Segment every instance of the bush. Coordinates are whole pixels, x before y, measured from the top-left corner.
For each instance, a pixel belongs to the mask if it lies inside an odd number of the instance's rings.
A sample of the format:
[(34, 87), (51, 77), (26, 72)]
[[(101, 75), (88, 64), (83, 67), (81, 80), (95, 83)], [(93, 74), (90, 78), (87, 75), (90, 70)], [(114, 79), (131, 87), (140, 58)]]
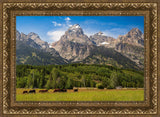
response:
[(114, 89), (114, 87), (110, 85), (106, 88), (109, 89)]
[(99, 84), (96, 84), (96, 87), (99, 89), (104, 89), (104, 87), (101, 83), (97, 83)]

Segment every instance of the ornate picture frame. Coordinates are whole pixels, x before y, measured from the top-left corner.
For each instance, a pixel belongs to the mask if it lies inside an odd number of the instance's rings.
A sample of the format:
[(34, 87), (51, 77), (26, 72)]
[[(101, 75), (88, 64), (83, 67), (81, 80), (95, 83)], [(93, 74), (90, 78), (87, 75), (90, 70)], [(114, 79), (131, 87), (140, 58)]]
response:
[[(16, 115), (25, 116), (37, 115), (41, 114), (42, 116), (47, 115), (47, 116), (60, 115), (58, 116), (68, 115), (72, 116), (79, 115), (95, 115), (99, 116), (108, 114), (112, 116), (118, 114), (122, 115), (127, 114), (131, 115), (133, 114), (138, 116), (140, 114), (155, 116), (159, 114), (158, 111), (158, 78), (160, 74), (158, 74), (160, 64), (158, 60), (159, 54), (158, 50), (160, 49), (159, 39), (160, 35), (158, 23), (159, 23), (158, 19), (160, 15), (158, 11), (160, 3), (158, 0), (150, 1), (152, 0), (144, 0), (140, 2), (136, 2), (133, 0), (124, 1), (120, 0), (116, 1), (110, 0), (111, 1), (103, 0), (99, 1), (97, 0), (93, 1), (89, 0), (80, 1), (66, 0), (61, 2), (57, 0), (46, 0), (37, 1), (25, 0), (21, 1), (15, 0), (2, 0), (0, 4), (0, 17), (2, 21), (0, 23), (0, 29), (2, 29), (0, 34), (0, 79), (0, 89), (3, 93), (0, 93), (0, 99), (2, 103), (0, 103), (0, 115), (5, 116), (18, 116)], [(145, 26), (144, 28), (145, 42), (145, 96), (144, 101), (135, 102), (107, 101), (92, 102), (82, 101), (78, 102), (74, 101), (70, 102), (61, 101), (53, 102), (34, 102), (16, 101), (15, 98), (16, 94), (15, 93), (16, 89), (15, 85), (16, 81), (16, 66), (15, 68), (16, 60), (16, 30), (15, 26), (16, 20), (16, 16), (26, 16), (50, 16), (48, 15), (56, 16), (89, 16), (93, 15), (98, 16), (108, 15), (115, 16), (145, 16)]]

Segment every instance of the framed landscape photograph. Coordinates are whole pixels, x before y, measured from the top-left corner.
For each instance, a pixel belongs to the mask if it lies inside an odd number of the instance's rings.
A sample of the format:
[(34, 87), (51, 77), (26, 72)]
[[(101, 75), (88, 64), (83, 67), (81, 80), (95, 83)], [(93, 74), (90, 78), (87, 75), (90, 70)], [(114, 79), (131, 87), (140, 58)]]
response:
[(0, 106), (0, 115), (5, 116), (81, 116), (130, 116), (128, 115), (141, 116), (159, 116), (158, 105), (158, 85), (159, 69), (160, 63), (158, 62), (159, 58), (159, 27), (159, 12), (158, 12), (160, 1), (151, 2), (150, 0), (144, 0), (137, 2), (130, 0), (124, 2), (120, 0), (117, 2), (104, 0), (100, 1), (87, 1), (79, 2), (68, 0), (62, 2), (53, 0), (35, 2), (30, 0), (17, 1), (19, 0), (7, 1), (3, 0), (0, 5), (2, 13), (0, 14), (2, 21), (0, 24), (2, 31), (0, 45), (1, 49), (0, 62), (1, 66), (0, 73), (2, 80), (0, 81), (2, 93), (0, 95), (2, 102)]
[(16, 101), (144, 101), (144, 16), (16, 16), (16, 89)]

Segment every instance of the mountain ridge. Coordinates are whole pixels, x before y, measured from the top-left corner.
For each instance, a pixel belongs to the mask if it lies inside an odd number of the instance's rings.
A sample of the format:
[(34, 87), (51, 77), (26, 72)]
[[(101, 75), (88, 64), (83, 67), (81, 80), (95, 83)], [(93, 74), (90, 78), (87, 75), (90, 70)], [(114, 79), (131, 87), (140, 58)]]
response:
[[(75, 24), (70, 27), (66, 31), (64, 35), (62, 35), (59, 41), (55, 42), (50, 45), (46, 42), (42, 40), (41, 39), (36, 33), (32, 32), (27, 35), (23, 34), (25, 33), (20, 33), (17, 31), (16, 35), (16, 39), (19, 41), (23, 41), (32, 48), (38, 49), (38, 50), (49, 53), (54, 57), (58, 57), (59, 59), (60, 60), (65, 59), (63, 60), (67, 62), (61, 63), (63, 64), (79, 62), (90, 64), (88, 62), (88, 58), (90, 58), (90, 60), (95, 61), (93, 64), (105, 64), (116, 63), (118, 67), (129, 67), (131, 64), (131, 68), (138, 69), (143, 69), (144, 67), (144, 35), (138, 28), (134, 28), (129, 31), (126, 35), (120, 35), (116, 40), (115, 38), (104, 35), (103, 32), (99, 32), (89, 37), (85, 34), (79, 24)], [(120, 62), (121, 58), (123, 58), (131, 63), (126, 63), (129, 65), (125, 65), (125, 63)], [(93, 56), (102, 56), (106, 58), (103, 60), (103, 59), (99, 60), (94, 58)], [(108, 56), (106, 53), (99, 52), (101, 51), (108, 52), (112, 51), (114, 55), (110, 55), (112, 54), (111, 52)], [(119, 56), (120, 60), (116, 59), (115, 55)], [(101, 62), (105, 60), (109, 61), (107, 62)], [(103, 48), (104, 49), (99, 49), (99, 48)], [(100, 53), (99, 55), (97, 54)]]
[(40, 65), (57, 64), (64, 64), (68, 63), (68, 61), (61, 57), (57, 51), (53, 48), (49, 48), (49, 46), (47, 42), (41, 40), (37, 33), (30, 33), (27, 35), (23, 34), (25, 33), (19, 33), (17, 30), (16, 41), (16, 64), (23, 64)]

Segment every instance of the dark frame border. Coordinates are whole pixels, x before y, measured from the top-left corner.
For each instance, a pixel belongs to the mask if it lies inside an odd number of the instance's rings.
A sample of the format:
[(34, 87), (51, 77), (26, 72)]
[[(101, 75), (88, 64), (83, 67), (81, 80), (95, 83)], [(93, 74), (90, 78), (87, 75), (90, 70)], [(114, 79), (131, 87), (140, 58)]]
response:
[[(158, 50), (157, 45), (157, 33), (158, 35), (157, 28), (157, 3), (105, 3), (107, 2), (101, 3), (89, 3), (85, 2), (87, 3), (3, 3), (3, 36), (3, 40), (0, 46), (0, 47), (4, 48), (2, 49), (2, 53), (3, 59), (2, 57), (3, 64), (1, 63), (3, 68), (1, 69), (3, 78), (3, 106), (2, 104), (4, 114), (157, 114), (157, 96), (158, 98), (157, 92), (158, 64), (157, 54)], [(13, 34), (11, 23), (12, 15), (11, 15), (13, 10), (19, 10), (17, 9), (24, 10), (50, 10), (59, 10), (61, 11), (61, 15), (63, 15), (63, 10), (70, 10), (71, 13), (74, 10), (83, 10), (82, 15), (84, 15), (86, 10), (90, 10), (101, 11), (99, 14), (102, 15), (102, 11), (109, 10), (118, 10), (122, 9), (122, 11), (120, 11), (120, 15), (121, 15), (125, 14), (124, 10), (128, 10), (127, 11), (136, 9), (143, 12), (146, 10), (149, 12), (149, 22), (149, 31), (147, 31), (149, 34), (148, 38), (149, 42), (149, 52), (150, 56), (147, 56), (149, 63), (146, 67), (149, 66), (145, 72), (150, 73), (149, 78), (149, 98), (147, 102), (149, 104), (142, 107), (133, 107), (133, 103), (138, 104), (137, 102), (133, 102), (129, 107), (123, 107), (123, 104), (119, 107), (116, 108), (115, 105), (116, 103), (120, 104), (119, 102), (113, 103), (115, 104), (110, 104), (110, 106), (102, 106), (103, 103), (99, 103), (100, 106), (89, 107), (77, 106), (76, 106), (69, 102), (70, 106), (63, 103), (65, 102), (60, 103), (67, 106), (59, 106), (58, 106), (50, 108), (47, 107), (47, 109), (39, 103), (35, 105), (40, 107), (37, 108), (32, 106), (36, 103), (32, 102), (30, 103), (31, 107), (22, 107), (22, 104), (18, 106), (13, 106), (14, 104), (10, 102), (12, 97), (10, 81), (10, 80), (15, 77), (12, 77), (14, 71), (13, 60), (12, 61), (13, 50), (11, 50), (14, 38), (11, 37), (15, 34)]]
[[(15, 12), (11, 13), (11, 18), (12, 16), (11, 23), (11, 28), (12, 26), (11, 33), (11, 38), (15, 39), (14, 40), (13, 43), (11, 42), (12, 53), (11, 51), (12, 60), (11, 63), (14, 68), (13, 69), (15, 70), (16, 57), (15, 53), (16, 49), (16, 41), (15, 43), (16, 31), (16, 16), (40, 16), (38, 15), (45, 16), (62, 16), (63, 14), (69, 16), (76, 16), (80, 14), (82, 16), (81, 12), (82, 14), (83, 12), (83, 16), (88, 16), (97, 14), (95, 15), (98, 16), (109, 16), (107, 15), (114, 16), (121, 16), (125, 15), (130, 16), (130, 15), (137, 16), (144, 16), (145, 22), (144, 20), (145, 26), (145, 38), (148, 38), (149, 35), (147, 33), (147, 25), (149, 25), (149, 23), (147, 23), (147, 20), (149, 20), (149, 12), (145, 11), (146, 12), (135, 11), (133, 14), (133, 11), (123, 11), (123, 14), (119, 14), (122, 12), (118, 11), (113, 11), (115, 12), (109, 11), (104, 11), (106, 12), (101, 11), (100, 13), (95, 11), (90, 11), (90, 10), (84, 13), (84, 11), (73, 11), (68, 13), (68, 11), (63, 11), (63, 13), (62, 15), (60, 10), (60, 12), (58, 11), (55, 12), (51, 11), (46, 11), (48, 12), (43, 14), (43, 11), (38, 11), (40, 12), (34, 11), (18, 11), (16, 10)], [(145, 106), (150, 104), (147, 103), (150, 97), (149, 96), (149, 86), (148, 81), (149, 83), (149, 73), (146, 72), (145, 76), (148, 77), (148, 78), (145, 79), (145, 89), (144, 93), (145, 93), (144, 97), (144, 101), (134, 101), (134, 104), (133, 101), (118, 101), (118, 103), (114, 103), (117, 101), (92, 101), (94, 102), (86, 101), (78, 101), (78, 107), (79, 106), (107, 106), (113, 104), (116, 106), (130, 106), (132, 103), (132, 106), (138, 106), (137, 104), (139, 104), (139, 106)], [(33, 107), (34, 105), (34, 103), (39, 103), (44, 106), (60, 106), (66, 104), (65, 106), (73, 106), (70, 104), (76, 104), (77, 102), (75, 101), (71, 101), (64, 102), (66, 101), (59, 101), (62, 103), (59, 103), (55, 101), (54, 102), (48, 101), (39, 101), (32, 103), (30, 103), (32, 101), (16, 101), (16, 82), (15, 84), (16, 77), (15, 72), (17, 71), (13, 71), (12, 73), (11, 71), (11, 78), (12, 78), (15, 80), (11, 80), (11, 87), (13, 87), (11, 91), (10, 91), (13, 96), (14, 94), (14, 97), (11, 97), (11, 104), (18, 106), (19, 106), (20, 103), (23, 106), (22, 104), (25, 104), (25, 106), (30, 106), (32, 104)], [(149, 39), (145, 39), (145, 52), (147, 52), (148, 54), (144, 55), (146, 56), (149, 55)], [(146, 57), (145, 62), (146, 63), (145, 65), (147, 68), (147, 64), (149, 64), (148, 57)], [(145, 71), (147, 70), (146, 68)], [(27, 104), (31, 104), (29, 105)]]

